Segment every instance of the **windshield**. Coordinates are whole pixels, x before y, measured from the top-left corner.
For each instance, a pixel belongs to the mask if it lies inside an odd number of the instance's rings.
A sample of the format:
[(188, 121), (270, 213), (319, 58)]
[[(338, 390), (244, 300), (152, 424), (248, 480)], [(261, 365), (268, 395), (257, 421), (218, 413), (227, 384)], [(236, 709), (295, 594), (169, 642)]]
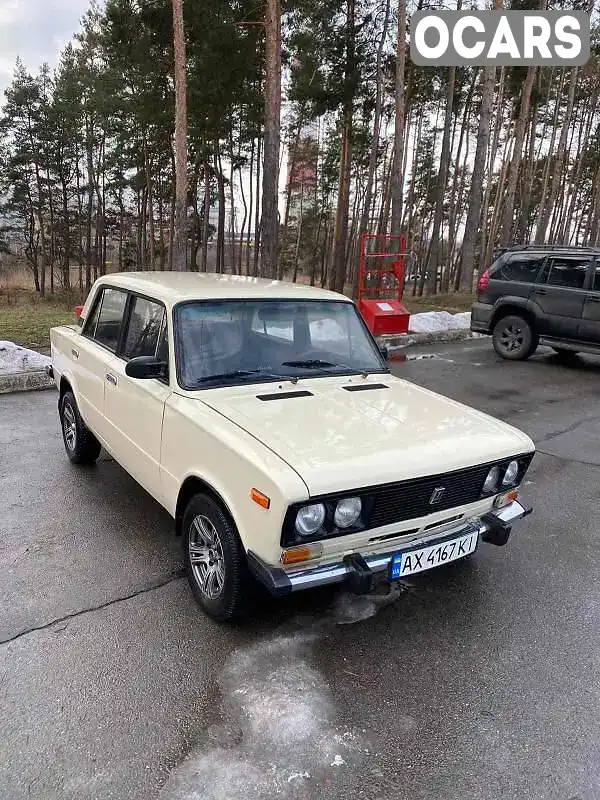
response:
[(183, 388), (191, 389), (292, 378), (388, 372), (387, 367), (353, 304), (339, 301), (299, 301), (238, 300), (234, 301), (189, 302), (176, 306), (174, 320), (176, 334), (178, 379)]

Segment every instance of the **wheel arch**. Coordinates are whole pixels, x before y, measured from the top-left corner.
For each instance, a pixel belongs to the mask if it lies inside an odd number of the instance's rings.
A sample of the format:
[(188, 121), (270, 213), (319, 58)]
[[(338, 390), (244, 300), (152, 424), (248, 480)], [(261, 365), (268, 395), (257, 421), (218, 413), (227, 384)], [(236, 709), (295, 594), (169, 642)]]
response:
[(524, 303), (510, 300), (503, 303), (494, 310), (490, 325), (491, 332), (500, 319), (510, 315), (515, 314), (523, 317), (528, 321), (535, 333), (537, 325), (537, 318), (534, 312)]
[(237, 531), (237, 527), (234, 517), (228, 504), (223, 497), (212, 485), (202, 478), (197, 475), (190, 475), (183, 481), (178, 494), (175, 513), (175, 532), (176, 536), (180, 536), (182, 532), (182, 525), (184, 513), (187, 506), (192, 497), (196, 494), (201, 493), (205, 494), (218, 503), (233, 523)]

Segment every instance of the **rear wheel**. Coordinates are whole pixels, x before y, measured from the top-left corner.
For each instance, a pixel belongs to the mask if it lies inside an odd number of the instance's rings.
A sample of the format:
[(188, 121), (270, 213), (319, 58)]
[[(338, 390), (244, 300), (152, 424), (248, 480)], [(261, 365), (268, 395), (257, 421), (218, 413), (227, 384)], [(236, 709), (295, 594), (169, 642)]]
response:
[(228, 621), (241, 617), (248, 609), (248, 602), (253, 593), (253, 579), (249, 572), (245, 553), (234, 525), (229, 516), (215, 500), (206, 494), (200, 493), (192, 497), (184, 513), (182, 529), (183, 554), (188, 580), (196, 601), (208, 615), (220, 621)]
[(493, 335), (493, 345), (496, 353), (504, 359), (515, 360), (522, 360), (531, 356), (537, 347), (538, 337), (527, 318), (517, 314), (511, 314), (499, 319), (494, 326)]
[(71, 391), (66, 391), (60, 402), (60, 417), (65, 449), (71, 462), (75, 464), (90, 464), (96, 461), (101, 452), (101, 445), (92, 433), (85, 425), (80, 415), (74, 395)]

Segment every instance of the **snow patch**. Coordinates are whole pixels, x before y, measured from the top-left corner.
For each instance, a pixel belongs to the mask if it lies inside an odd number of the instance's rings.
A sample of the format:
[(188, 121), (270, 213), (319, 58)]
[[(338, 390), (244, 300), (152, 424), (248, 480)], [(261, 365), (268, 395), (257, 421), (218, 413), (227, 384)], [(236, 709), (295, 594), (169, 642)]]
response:
[[(215, 737), (208, 729), (206, 743), (218, 741), (217, 746), (206, 745), (191, 753), (171, 774), (160, 795), (161, 800), (264, 800), (277, 796), (292, 800), (307, 800), (314, 796), (314, 782), (331, 780), (332, 768), (363, 757), (368, 751), (358, 734), (335, 726), (335, 710), (330, 690), (322, 675), (309, 661), (311, 644), (317, 639), (317, 632), (308, 632), (260, 642), (234, 652), (226, 662), (219, 680), (226, 723), (213, 726), (221, 731), (238, 729), (239, 736), (232, 735), (228, 743), (223, 736)], [(339, 754), (341, 744), (345, 749), (345, 759)]]
[(471, 312), (463, 312), (452, 314), (446, 311), (430, 311), (411, 315), (409, 322), (409, 333), (418, 333), (443, 332), (451, 330), (467, 330), (470, 328)]
[(33, 371), (41, 371), (51, 363), (51, 359), (35, 351), (21, 347), (9, 341), (4, 341), (0, 340), (0, 374), (10, 374)]

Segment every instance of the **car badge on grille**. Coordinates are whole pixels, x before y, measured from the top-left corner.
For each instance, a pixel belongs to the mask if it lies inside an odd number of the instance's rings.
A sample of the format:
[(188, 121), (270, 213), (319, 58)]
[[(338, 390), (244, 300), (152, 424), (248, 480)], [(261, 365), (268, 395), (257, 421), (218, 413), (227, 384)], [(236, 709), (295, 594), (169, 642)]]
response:
[(429, 505), (434, 505), (440, 501), (445, 491), (445, 487), (436, 487), (433, 491), (429, 500)]

